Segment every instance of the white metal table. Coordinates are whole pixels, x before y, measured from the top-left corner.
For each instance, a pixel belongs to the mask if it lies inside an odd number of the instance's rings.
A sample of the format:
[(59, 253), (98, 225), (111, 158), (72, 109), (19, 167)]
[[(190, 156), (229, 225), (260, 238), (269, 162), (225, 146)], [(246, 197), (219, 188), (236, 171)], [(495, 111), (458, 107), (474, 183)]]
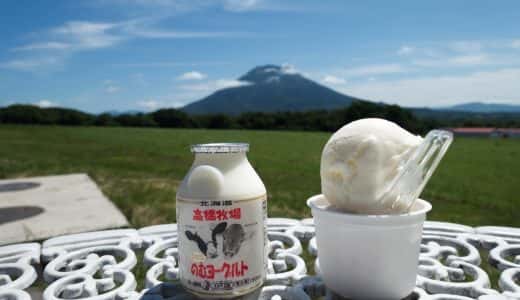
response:
[[(177, 227), (174, 223), (137, 229), (124, 229), (101, 231), (63, 236), (52, 238), (41, 243), (29, 243), (0, 246), (0, 299), (23, 300), (32, 298), (26, 290), (38, 287), (43, 291), (43, 300), (71, 299), (94, 300), (121, 299), (190, 299), (190, 295), (184, 291), (177, 281)], [(406, 299), (520, 299), (520, 229), (507, 227), (471, 227), (452, 223), (426, 222), (424, 228), (416, 290)], [(268, 223), (270, 246), (269, 268), (266, 283), (262, 289), (246, 298), (256, 299), (299, 299), (304, 300), (321, 297), (339, 298), (327, 290), (319, 275), (318, 249), (316, 245), (312, 219), (299, 219), (269, 218)], [(486, 261), (500, 273), (499, 290), (491, 289), (489, 276), (481, 266), (482, 260), (481, 253), (490, 251)], [(139, 288), (134, 272), (145, 272), (143, 289)], [(308, 271), (303, 257), (314, 260), (315, 275)], [(353, 273), (357, 270), (345, 270)]]

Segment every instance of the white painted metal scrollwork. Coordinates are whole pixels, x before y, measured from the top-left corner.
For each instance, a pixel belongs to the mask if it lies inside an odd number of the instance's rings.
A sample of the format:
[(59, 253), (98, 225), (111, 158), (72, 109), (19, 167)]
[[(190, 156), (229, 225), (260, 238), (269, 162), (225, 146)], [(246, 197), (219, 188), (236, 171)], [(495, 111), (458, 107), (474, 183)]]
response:
[(136, 265), (137, 261), (135, 254), (131, 249), (120, 246), (96, 246), (94, 247), (86, 248), (68, 253), (63, 253), (47, 264), (44, 270), (44, 279), (49, 283), (63, 277), (80, 274), (93, 275), (101, 270), (114, 269), (130, 270)]
[(35, 267), (39, 265), (40, 261), (40, 245), (36, 243), (26, 243), (0, 247), (0, 299), (27, 299), (27, 294), (23, 290), (29, 287), (37, 280), (38, 276)]
[(148, 248), (146, 250), (144, 254), (144, 264), (150, 267), (146, 274), (146, 287), (150, 288), (164, 282), (159, 280), (159, 276), (164, 276), (168, 280), (174, 280), (178, 278), (178, 267), (177, 263), (178, 257), (177, 238), (169, 238), (171, 239), (160, 240)]
[[(42, 243), (28, 243), (0, 247), (0, 300), (30, 300), (29, 287), (31, 292), (40, 287), (44, 300), (73, 299), (89, 300), (172, 299), (193, 299), (178, 282), (177, 224), (163, 224), (136, 229), (119, 229), (70, 235), (52, 238)], [(433, 300), (498, 299), (520, 299), (520, 229), (504, 227), (471, 227), (463, 225), (439, 222), (426, 222), (424, 226), (416, 288), (407, 299)], [(244, 299), (292, 299), (305, 300), (322, 297), (333, 299), (340, 298), (327, 288), (319, 275), (319, 252), (312, 219), (299, 220), (286, 218), (270, 218), (268, 222), (269, 254), (268, 273), (264, 287), (249, 295)], [(490, 278), (480, 265), (488, 263), (501, 274), (495, 290), (490, 287)], [(138, 284), (134, 274), (134, 270), (140, 270), (138, 280), (142, 282), (143, 289), (137, 289)], [(310, 273), (306, 267), (315, 264), (315, 273)], [(488, 250), (489, 256), (481, 257)], [(47, 281), (48, 287), (39, 282)]]
[(45, 263), (63, 254), (87, 248), (91, 248), (99, 246), (120, 246), (132, 249), (141, 248), (143, 240), (135, 229), (121, 229), (117, 230), (110, 230), (84, 233), (68, 235), (52, 238), (45, 241), (42, 246), (41, 258)]
[(75, 299), (98, 300), (106, 300), (121, 299), (129, 292), (134, 291), (137, 285), (133, 274), (127, 270), (112, 268), (102, 270), (101, 278), (95, 278), (94, 276), (80, 273), (66, 276), (56, 280), (47, 287), (44, 292), (43, 297), (46, 300)]
[(0, 286), (0, 300), (31, 300), (31, 295), (26, 292), (22, 290), (16, 289), (10, 289), (3, 287), (5, 286)]

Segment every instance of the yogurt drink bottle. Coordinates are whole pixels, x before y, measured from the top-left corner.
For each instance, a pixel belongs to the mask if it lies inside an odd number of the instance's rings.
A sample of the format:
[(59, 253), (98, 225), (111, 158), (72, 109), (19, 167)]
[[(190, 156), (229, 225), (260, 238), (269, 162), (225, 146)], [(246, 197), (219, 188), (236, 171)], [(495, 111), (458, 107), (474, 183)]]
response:
[(199, 296), (206, 297), (229, 298), (246, 294), (263, 285), (267, 269), (266, 188), (246, 157), (249, 145), (238, 143), (195, 144), (190, 150), (195, 154), (195, 161), (178, 189), (176, 199), (176, 212), (178, 228), (179, 270), (181, 284), (189, 291)]

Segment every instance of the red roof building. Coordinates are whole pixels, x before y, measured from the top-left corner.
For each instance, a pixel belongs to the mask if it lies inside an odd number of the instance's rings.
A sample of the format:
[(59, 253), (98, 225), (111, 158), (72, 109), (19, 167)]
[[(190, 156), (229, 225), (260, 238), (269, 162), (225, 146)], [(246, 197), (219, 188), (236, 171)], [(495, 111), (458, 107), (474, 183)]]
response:
[(449, 131), (453, 132), (455, 136), (463, 136), (484, 137), (520, 137), (520, 128), (502, 128), (480, 127), (459, 127), (457, 128), (448, 128)]

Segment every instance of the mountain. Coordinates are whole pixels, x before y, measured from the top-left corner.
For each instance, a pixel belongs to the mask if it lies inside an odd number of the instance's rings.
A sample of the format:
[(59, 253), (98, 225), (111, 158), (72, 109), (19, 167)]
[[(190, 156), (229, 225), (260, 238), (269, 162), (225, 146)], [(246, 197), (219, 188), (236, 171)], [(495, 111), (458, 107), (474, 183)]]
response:
[(333, 109), (347, 106), (359, 99), (342, 94), (308, 79), (286, 67), (274, 65), (257, 66), (238, 79), (243, 85), (219, 90), (200, 100), (187, 105), (181, 109), (189, 114), (201, 114), (220, 113), (234, 115), (247, 112), (303, 111), (317, 109)]
[(518, 126), (518, 120), (520, 120), (520, 112), (510, 111), (512, 112), (484, 112), (462, 111), (443, 109), (419, 108), (408, 108), (419, 120), (427, 120), (427, 122), (434, 121), (444, 127), (493, 127), (511, 127)]
[(481, 113), (499, 113), (497, 112), (506, 113), (520, 113), (520, 105), (504, 104), (487, 103), (477, 102), (470, 102), (456, 105), (449, 107), (445, 107), (441, 110), (459, 111)]

